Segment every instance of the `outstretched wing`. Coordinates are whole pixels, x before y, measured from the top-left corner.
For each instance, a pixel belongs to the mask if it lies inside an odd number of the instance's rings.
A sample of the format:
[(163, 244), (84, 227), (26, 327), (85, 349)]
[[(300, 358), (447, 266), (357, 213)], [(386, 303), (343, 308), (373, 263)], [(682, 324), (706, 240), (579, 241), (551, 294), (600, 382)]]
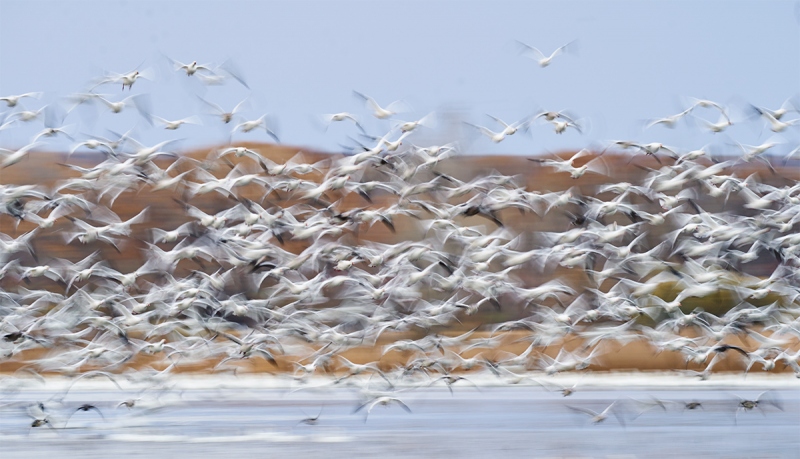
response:
[(517, 40), (518, 45), (523, 49), (523, 53), (533, 54), (537, 59), (543, 59), (546, 57), (540, 50), (521, 41)]

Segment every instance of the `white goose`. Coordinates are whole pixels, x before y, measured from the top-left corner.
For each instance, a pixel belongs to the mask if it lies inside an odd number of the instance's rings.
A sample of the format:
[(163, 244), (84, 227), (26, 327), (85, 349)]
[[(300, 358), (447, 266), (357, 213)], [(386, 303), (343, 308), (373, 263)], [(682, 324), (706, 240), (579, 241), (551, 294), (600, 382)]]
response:
[(117, 114), (121, 112), (126, 108), (132, 106), (136, 108), (145, 118), (149, 118), (149, 104), (147, 100), (146, 95), (142, 94), (130, 96), (114, 103), (101, 95), (95, 95), (95, 99), (99, 100), (109, 108), (111, 112)]
[(8, 108), (12, 108), (16, 106), (21, 99), (28, 97), (38, 99), (40, 99), (43, 94), (42, 92), (30, 92), (22, 94), (0, 97), (0, 101), (5, 102)]
[(395, 403), (408, 412), (411, 413), (410, 408), (401, 400), (399, 398), (387, 396), (379, 396), (364, 403), (358, 406), (354, 411), (354, 413), (359, 411), (366, 407), (367, 407), (366, 416), (365, 414), (364, 422), (366, 422), (369, 415), (374, 407), (378, 405), (387, 406), (393, 403)]
[(92, 90), (98, 86), (110, 83), (121, 84), (123, 92), (126, 86), (132, 90), (132, 86), (138, 78), (150, 79), (150, 72), (146, 70), (142, 71), (135, 70), (124, 74), (113, 74), (99, 79), (96, 83), (90, 90)]
[(539, 66), (543, 68), (549, 66), (554, 58), (559, 55), (574, 48), (576, 42), (573, 41), (558, 48), (551, 54), (547, 56), (538, 49), (520, 41), (516, 42), (523, 47), (523, 53), (528, 55), (537, 62)]
[(384, 108), (379, 105), (373, 98), (365, 95), (355, 90), (354, 94), (365, 101), (367, 106), (372, 110), (374, 116), (379, 119), (387, 119), (398, 113), (400, 101), (393, 102)]
[(320, 116), (320, 118), (325, 127), (326, 130), (332, 122), (339, 122), (347, 120), (351, 120), (363, 133), (364, 129), (358, 120), (355, 115), (347, 112), (338, 112), (340, 113), (328, 114), (324, 114)]
[(428, 126), (429, 121), (434, 115), (434, 113), (430, 113), (426, 115), (418, 120), (409, 122), (404, 122), (398, 125), (401, 132), (406, 133), (410, 132), (414, 130), (420, 126)]
[(503, 131), (495, 132), (483, 126), (476, 125), (468, 122), (463, 122), (466, 124), (476, 129), (483, 135), (489, 138), (492, 142), (497, 143), (501, 142), (505, 139), (507, 135), (505, 129)]
[(128, 74), (124, 75), (119, 78), (122, 84), (122, 88), (124, 91), (125, 86), (129, 86), (129, 90), (132, 90), (132, 86), (136, 80), (142, 76), (139, 71), (135, 71)]
[(218, 105), (208, 101), (198, 96), (198, 99), (209, 106), (221, 119), (223, 123), (227, 124), (231, 122), (238, 112), (240, 112), (243, 107), (247, 102), (249, 98), (246, 98), (240, 102), (230, 111), (225, 111), (222, 107)]
[(577, 412), (586, 414), (590, 416), (592, 424), (597, 424), (602, 422), (606, 420), (610, 413), (614, 414), (622, 426), (624, 427), (625, 425), (624, 421), (621, 415), (614, 409), (616, 402), (613, 402), (601, 412), (596, 412), (590, 409), (580, 407), (566, 406), (571, 410)]
[(0, 163), (0, 168), (4, 169), (5, 168), (16, 164), (26, 157), (30, 152), (31, 150), (42, 144), (39, 142), (34, 142), (14, 151), (0, 148), (0, 156), (6, 156)]
[(502, 132), (505, 136), (509, 136), (513, 135), (521, 129), (523, 130), (527, 130), (531, 123), (532, 119), (528, 117), (510, 124), (494, 116), (486, 114), (491, 118), (498, 123), (504, 127)]
[(200, 71), (204, 71), (208, 72), (213, 73), (212, 69), (206, 64), (198, 64), (197, 61), (192, 61), (191, 63), (185, 64), (174, 59), (168, 58), (171, 61), (175, 68), (175, 70), (183, 70), (187, 76), (191, 76)]
[(203, 125), (199, 117), (195, 115), (189, 116), (189, 117), (172, 121), (153, 115), (151, 115), (151, 119), (155, 121), (164, 126), (164, 129), (169, 130), (176, 130), (185, 124), (198, 125)]
[(800, 119), (795, 119), (786, 121), (782, 121), (773, 114), (775, 112), (772, 112), (753, 106), (754, 111), (755, 111), (762, 117), (769, 122), (770, 126), (770, 130), (777, 133), (782, 132), (787, 128), (795, 125), (800, 122)]
[(266, 114), (254, 120), (248, 120), (241, 123), (237, 125), (232, 129), (231, 134), (237, 131), (240, 131), (244, 133), (248, 133), (254, 130), (259, 128), (264, 129), (265, 132), (277, 142), (281, 142), (280, 141), (276, 133), (267, 126), (267, 116)]
[(648, 129), (654, 126), (659, 124), (671, 129), (675, 127), (679, 121), (685, 117), (690, 114), (694, 107), (690, 107), (690, 108), (676, 114), (652, 120), (646, 124), (645, 128)]

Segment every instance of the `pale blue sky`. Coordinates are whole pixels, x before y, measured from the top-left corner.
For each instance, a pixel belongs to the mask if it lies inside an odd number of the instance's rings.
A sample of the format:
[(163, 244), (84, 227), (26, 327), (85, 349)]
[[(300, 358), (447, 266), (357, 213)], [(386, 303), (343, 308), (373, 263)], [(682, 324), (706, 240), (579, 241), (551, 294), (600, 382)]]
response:
[[(725, 136), (700, 133), (686, 126), (671, 131), (660, 126), (643, 131), (643, 120), (674, 114), (681, 109), (680, 96), (702, 97), (741, 107), (747, 102), (776, 109), (786, 98), (800, 93), (800, 34), (793, 1), (736, 2), (530, 1), (337, 1), (260, 2), (254, 1), (199, 2), (177, 1), (0, 1), (0, 95), (44, 90), (43, 101), (25, 101), (26, 108), (36, 108), (71, 93), (86, 90), (89, 81), (108, 71), (126, 73), (141, 64), (156, 71), (156, 81), (137, 81), (132, 93), (151, 93), (155, 115), (179, 119), (202, 109), (193, 94), (203, 89), (184, 75), (164, 73), (162, 53), (178, 60), (219, 63), (230, 57), (241, 68), (252, 89), (252, 102), (245, 115), (251, 119), (268, 112), (276, 118), (283, 143), (333, 150), (359, 132), (350, 125), (333, 125), (326, 133), (313, 124), (313, 115), (346, 111), (361, 115), (369, 132), (382, 136), (391, 123), (372, 119), (352, 90), (359, 90), (385, 104), (402, 97), (414, 110), (397, 118), (411, 121), (433, 111), (492, 127), (487, 112), (510, 122), (541, 109), (566, 109), (586, 120), (587, 132), (556, 135), (548, 125), (537, 125), (530, 136), (517, 135), (497, 145), (455, 122), (456, 130), (443, 121), (409, 139), (416, 143), (445, 142), (457, 136), (466, 141), (468, 152), (534, 154), (546, 149), (573, 148), (620, 138), (662, 142), (684, 148), (698, 148), (709, 142), (758, 144), (772, 134), (756, 121), (732, 127)], [(203, 118), (207, 126), (169, 132), (141, 125), (137, 134), (147, 143), (185, 137), (187, 146), (225, 141), (226, 133), (210, 118)], [(123, 132), (139, 121), (138, 115), (102, 112), (97, 119), (71, 114), (65, 123), (79, 123), (78, 132), (103, 135), (106, 127)], [(546, 69), (520, 54), (515, 39), (549, 51), (577, 39), (580, 53), (560, 56)], [(236, 84), (207, 88), (203, 97), (230, 108), (251, 92)], [(43, 127), (37, 125), (0, 131), (0, 146), (22, 146)], [(120, 98), (121, 88), (111, 85), (95, 90)], [(233, 139), (268, 140), (263, 134), (239, 135)], [(697, 112), (716, 122), (714, 112)], [(783, 136), (794, 141), (798, 135), (789, 131)]]

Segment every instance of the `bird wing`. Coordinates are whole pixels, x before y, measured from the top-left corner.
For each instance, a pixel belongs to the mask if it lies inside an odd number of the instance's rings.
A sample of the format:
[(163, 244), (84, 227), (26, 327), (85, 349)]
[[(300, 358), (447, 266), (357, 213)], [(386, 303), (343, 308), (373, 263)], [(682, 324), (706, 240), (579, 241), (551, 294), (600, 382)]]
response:
[(224, 332), (208, 329), (210, 331), (216, 334), (218, 334), (241, 346), (245, 343), (240, 339), (234, 336)]
[(232, 113), (237, 113), (243, 106), (247, 101), (248, 103), (249, 98), (245, 98), (236, 105), (231, 112)]
[[(374, 407), (374, 404), (378, 402), (374, 401), (370, 400), (370, 401), (365, 402), (357, 406), (352, 413), (354, 414), (360, 411), (365, 407), (371, 403), (372, 403)], [(370, 411), (372, 407), (373, 406), (370, 406)]]
[(496, 133), (485, 127), (477, 125), (467, 122), (465, 122), (466, 124), (475, 128), (479, 130), (480, 133), (488, 137), (493, 137)]
[(411, 413), (411, 409), (403, 402), (400, 400), (396, 398), (391, 399), (398, 404), (405, 410), (410, 413)]
[(593, 417), (598, 415), (598, 413), (592, 410), (586, 408), (570, 406), (568, 404), (566, 407), (571, 410), (577, 412), (586, 414)]
[(487, 116), (491, 118), (500, 124), (504, 127), (509, 127), (509, 125), (507, 123), (500, 119), (494, 116), (487, 114)]
[(243, 76), (243, 75), (239, 68), (229, 59), (219, 66), (222, 69), (235, 79), (246, 88), (251, 89)]
[(542, 59), (546, 57), (543, 54), (539, 49), (517, 40), (518, 44), (523, 47), (523, 52), (526, 52), (534, 54), (538, 59)]
[(364, 94), (357, 91), (353, 91), (355, 95), (363, 99), (371, 108), (376, 110), (381, 109), (381, 108), (374, 99)]
[(209, 106), (216, 111), (221, 114), (226, 113), (226, 111), (220, 106), (216, 104), (206, 100), (201, 97), (198, 96), (198, 99)]

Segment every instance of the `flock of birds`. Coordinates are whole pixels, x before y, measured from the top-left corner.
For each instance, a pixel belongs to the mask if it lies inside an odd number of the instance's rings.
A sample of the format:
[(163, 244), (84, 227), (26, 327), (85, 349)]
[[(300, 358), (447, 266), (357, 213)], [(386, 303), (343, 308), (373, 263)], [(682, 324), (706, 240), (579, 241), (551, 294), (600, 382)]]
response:
[[(685, 150), (655, 142), (614, 141), (601, 151), (583, 150), (569, 157), (532, 158), (527, 167), (563, 177), (565, 190), (547, 191), (530, 187), (525, 177), (487, 170), (468, 176), (460, 171), (459, 142), (421, 147), (411, 141), (433, 116), (399, 123), (396, 110), (358, 92), (372, 116), (386, 123), (387, 132), (370, 137), (356, 114), (344, 112), (322, 116), (327, 123), (350, 122), (371, 144), (360, 144), (343, 156), (300, 153), (281, 164), (262, 152), (275, 147), (225, 146), (201, 158), (178, 154), (174, 138), (146, 147), (132, 133), (78, 138), (63, 125), (77, 105), (100, 104), (111, 115), (133, 107), (146, 123), (171, 132), (201, 121), (200, 113), (178, 121), (156, 117), (145, 92), (123, 98), (95, 93), (98, 86), (132, 92), (143, 74), (138, 71), (102, 77), (87, 91), (35, 110), (26, 109), (41, 93), (0, 97), (5, 106), (0, 131), (30, 122), (44, 127), (24, 148), (0, 151), (1, 176), (12, 177), (18, 164), (54, 137), (72, 138), (71, 154), (52, 157), (75, 176), (50, 184), (0, 184), (0, 213), (6, 232), (0, 234), (0, 319), (2, 363), (19, 368), (16, 375), (58, 374), (162, 383), (182, 367), (205, 362), (214, 371), (243, 368), (241, 361), (264, 360), (268, 368), (290, 374), (301, 384), (314, 375), (329, 374), (333, 384), (361, 384), (366, 397), (356, 411), (394, 404), (410, 411), (400, 397), (401, 385), (470, 384), (470, 375), (485, 372), (503, 383), (553, 385), (534, 376), (603, 368), (603, 358), (627, 343), (682, 356), (688, 374), (708, 378), (720, 362), (742, 370), (780, 371), (788, 367), (800, 378), (798, 299), (800, 183), (783, 176), (769, 154), (776, 143), (735, 146), (736, 156), (714, 157), (707, 149)], [(649, 128), (682, 126), (689, 117), (718, 133), (734, 123), (724, 104), (696, 99), (680, 114), (651, 121)], [(550, 123), (557, 134), (581, 126), (568, 112), (544, 111), (511, 124), (493, 117), (499, 128), (473, 127), (496, 143), (539, 122)], [(173, 62), (174, 70), (208, 84), (248, 84), (231, 62), (218, 66)], [(241, 102), (231, 110), (203, 101), (232, 132), (262, 132), (278, 141), (266, 117), (244, 119)], [(796, 108), (789, 103), (779, 109), (754, 108), (756, 116), (777, 134), (792, 127)], [(156, 217), (155, 193), (169, 193), (179, 213), (166, 222)], [(127, 271), (105, 256), (125, 250), (139, 252), (142, 263)], [(37, 249), (41, 241), (56, 241), (81, 257), (62, 260)], [(612, 169), (628, 161), (641, 179), (621, 183)], [(357, 349), (380, 350), (379, 360), (354, 362), (344, 354)], [(729, 301), (731, 307), (717, 314), (687, 305)], [(48, 411), (40, 405), (31, 426), (49, 425)], [(612, 406), (599, 413), (575, 407), (599, 423), (614, 411)], [(566, 47), (548, 56), (528, 46), (543, 68)], [(115, 210), (123, 200), (138, 213), (124, 220)], [(95, 151), (93, 166), (80, 165), (76, 153)], [(749, 410), (759, 406), (759, 400), (740, 400), (738, 409)], [(749, 274), (753, 265), (770, 266), (767, 276)], [(701, 118), (701, 113), (718, 113), (718, 124)], [(576, 387), (557, 387), (567, 397)], [(134, 400), (119, 404), (133, 409)], [(84, 404), (77, 411), (97, 409)]]

